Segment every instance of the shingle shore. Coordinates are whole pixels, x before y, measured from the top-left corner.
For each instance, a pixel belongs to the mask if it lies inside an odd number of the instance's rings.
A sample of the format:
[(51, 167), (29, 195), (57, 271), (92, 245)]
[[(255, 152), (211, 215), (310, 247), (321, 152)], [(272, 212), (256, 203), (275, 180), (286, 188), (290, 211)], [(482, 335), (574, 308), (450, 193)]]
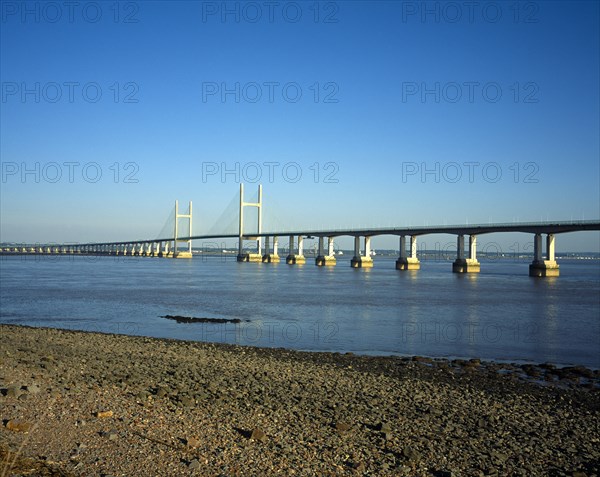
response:
[(0, 475), (176, 476), (180, 475), (225, 476), (312, 475), (449, 476), (511, 475), (536, 476), (600, 476), (600, 373), (583, 368), (557, 369), (550, 365), (535, 366), (421, 358), (375, 357), (294, 351), (0, 325)]

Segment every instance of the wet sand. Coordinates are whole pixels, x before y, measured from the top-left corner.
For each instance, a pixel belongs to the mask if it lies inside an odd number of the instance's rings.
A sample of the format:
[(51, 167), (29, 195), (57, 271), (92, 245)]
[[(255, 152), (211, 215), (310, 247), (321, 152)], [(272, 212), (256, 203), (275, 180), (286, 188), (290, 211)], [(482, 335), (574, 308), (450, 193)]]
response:
[(551, 365), (517, 365), (423, 358), (371, 357), (271, 349), (0, 325), (0, 475), (73, 475), (114, 476), (165, 475), (248, 476), (286, 475), (477, 476), (487, 475), (578, 476), (600, 475), (600, 372), (580, 367), (558, 369)]

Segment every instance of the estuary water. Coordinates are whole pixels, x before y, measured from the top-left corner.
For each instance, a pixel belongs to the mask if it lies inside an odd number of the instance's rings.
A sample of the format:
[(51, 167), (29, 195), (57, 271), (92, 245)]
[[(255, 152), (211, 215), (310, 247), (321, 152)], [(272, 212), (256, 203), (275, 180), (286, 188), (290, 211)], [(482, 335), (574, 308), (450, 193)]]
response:
[[(450, 261), (422, 261), (419, 272), (395, 271), (393, 257), (376, 257), (373, 269), (351, 269), (348, 257), (340, 257), (336, 267), (316, 267), (309, 257), (305, 266), (236, 262), (234, 257), (196, 256), (190, 260), (131, 257), (36, 256), (0, 256), (0, 323), (59, 328), (317, 351), (353, 352), (358, 354), (477, 358), (488, 360), (582, 365), (600, 369), (600, 262), (592, 260), (560, 260), (560, 278), (529, 278), (527, 259), (482, 260), (480, 275), (453, 274)], [(204, 318), (240, 319), (241, 323), (179, 323), (163, 318), (164, 314)]]

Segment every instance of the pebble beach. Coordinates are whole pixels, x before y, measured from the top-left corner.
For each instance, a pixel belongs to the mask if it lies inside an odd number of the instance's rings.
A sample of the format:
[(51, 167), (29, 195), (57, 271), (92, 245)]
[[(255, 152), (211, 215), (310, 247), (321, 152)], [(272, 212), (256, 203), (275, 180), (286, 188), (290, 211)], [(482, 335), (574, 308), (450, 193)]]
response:
[(411, 357), (373, 357), (333, 353), (317, 353), (37, 328), (0, 325), (0, 477), (33, 475), (52, 476), (263, 476), (278, 475), (317, 476), (340, 475), (453, 477), (458, 476), (561, 476), (588, 477), (600, 475), (600, 371), (579, 367), (560, 368), (549, 364), (518, 364)]

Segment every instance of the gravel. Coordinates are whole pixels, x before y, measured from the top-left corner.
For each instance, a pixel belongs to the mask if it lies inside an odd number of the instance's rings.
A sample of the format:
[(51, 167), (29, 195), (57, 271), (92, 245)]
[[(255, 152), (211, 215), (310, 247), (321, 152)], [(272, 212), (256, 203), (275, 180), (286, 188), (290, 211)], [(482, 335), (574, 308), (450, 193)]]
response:
[(600, 373), (581, 367), (560, 368), (547, 363), (539, 365), (399, 357), (370, 357), (332, 353), (308, 353), (271, 349), (0, 325), (0, 475), (97, 476), (185, 476), (354, 475), (385, 476), (600, 476)]

